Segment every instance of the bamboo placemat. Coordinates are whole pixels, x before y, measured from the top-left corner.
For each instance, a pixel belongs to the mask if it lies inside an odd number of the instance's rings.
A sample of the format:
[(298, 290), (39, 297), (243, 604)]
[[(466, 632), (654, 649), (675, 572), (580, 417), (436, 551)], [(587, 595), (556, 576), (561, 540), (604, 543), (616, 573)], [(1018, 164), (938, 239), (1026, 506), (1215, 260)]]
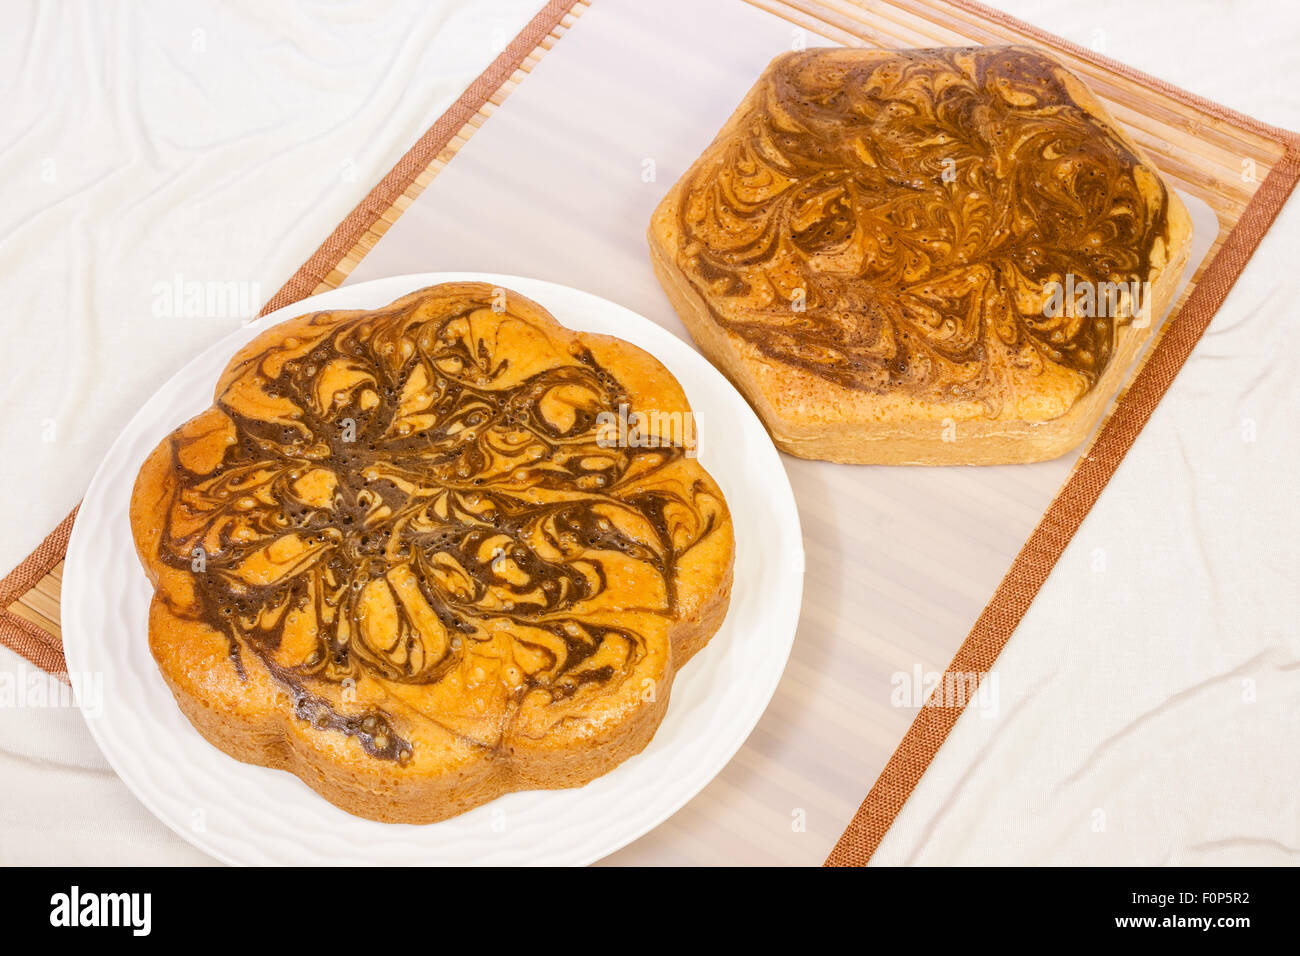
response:
[[(949, 667), (954, 674), (987, 673), (1044, 580), (1160, 400), (1300, 176), (1300, 138), (1223, 108), (968, 0), (933, 4), (905, 0), (745, 0), (795, 26), (846, 44), (894, 47), (1028, 42), (1047, 47), (1081, 74), (1176, 185), (1210, 204), (1222, 226), (1210, 253), (1189, 284), (1156, 343), (1019, 555)], [(561, 0), (546, 7), (341, 224), (262, 311), (269, 311), (338, 286), (590, 4)], [(0, 640), (37, 665), (57, 674), (63, 671), (58, 604), (62, 562), (75, 511), (0, 586)], [(961, 713), (961, 707), (924, 706), (827, 862), (847, 866), (866, 862)]]

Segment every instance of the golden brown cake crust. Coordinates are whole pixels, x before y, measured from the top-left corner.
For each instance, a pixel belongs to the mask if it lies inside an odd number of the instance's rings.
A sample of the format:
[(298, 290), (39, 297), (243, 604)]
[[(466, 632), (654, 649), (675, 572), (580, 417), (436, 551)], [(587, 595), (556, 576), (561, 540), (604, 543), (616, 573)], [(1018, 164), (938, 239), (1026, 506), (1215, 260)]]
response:
[[(891, 51), (828, 49), (783, 54), (773, 61), (716, 138), (659, 205), (648, 228), (652, 262), (669, 298), (702, 349), (749, 398), (782, 449), (801, 456), (864, 463), (981, 463), (1031, 461), (1057, 456), (1086, 437), (1170, 301), (1188, 253), (1192, 224), (1181, 202), (1081, 80), (1048, 56), (1024, 46)], [(1110, 296), (1107, 308), (1066, 299), (1060, 308), (1050, 301), (1053, 286)]]
[[(272, 327), (239, 351), (220, 378), (213, 406), (172, 433), (151, 454), (138, 475), (129, 512), (138, 554), (155, 588), (149, 619), (150, 649), (181, 710), (208, 740), (238, 760), (289, 770), (341, 809), (380, 821), (423, 823), (444, 819), (512, 790), (580, 786), (643, 749), (664, 715), (674, 675), (720, 626), (728, 605), (734, 546), (730, 515), (719, 488), (693, 457), (689, 434), (665, 430), (691, 411), (679, 385), (655, 359), (620, 339), (568, 331), (535, 303), (515, 293), (478, 283), (450, 283), (418, 291), (374, 312), (314, 312)], [(635, 443), (618, 443), (601, 413), (617, 414), (648, 412)]]

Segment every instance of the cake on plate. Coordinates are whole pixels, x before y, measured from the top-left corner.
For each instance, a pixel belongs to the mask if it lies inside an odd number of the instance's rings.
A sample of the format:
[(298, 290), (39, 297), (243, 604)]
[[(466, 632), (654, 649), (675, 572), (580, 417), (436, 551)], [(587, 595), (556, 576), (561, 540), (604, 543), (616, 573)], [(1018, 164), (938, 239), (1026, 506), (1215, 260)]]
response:
[(691, 412), (681, 386), (655, 358), (618, 338), (571, 331), (523, 295), (479, 283), (450, 283), (420, 290), (377, 310), (310, 313), (265, 330), (234, 356), (216, 384), (213, 405), (166, 437), (146, 459), (134, 488), (129, 515), (138, 553), (155, 590), (148, 622), (149, 647), (181, 710), (205, 738), (239, 760), (290, 771), (338, 807), (373, 820), (417, 823), (441, 820), (513, 790), (580, 786), (645, 748), (665, 713), (674, 676), (720, 627), (729, 601), (734, 544), (727, 502), (675, 425)]

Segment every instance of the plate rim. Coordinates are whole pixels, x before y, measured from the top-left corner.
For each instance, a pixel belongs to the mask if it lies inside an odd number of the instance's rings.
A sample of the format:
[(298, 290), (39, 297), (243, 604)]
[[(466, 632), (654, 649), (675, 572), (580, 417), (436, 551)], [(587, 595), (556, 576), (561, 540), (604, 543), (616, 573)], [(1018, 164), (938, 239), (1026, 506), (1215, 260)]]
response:
[[(771, 497), (787, 505), (788, 526), (797, 548), (784, 559), (796, 585), (786, 606), (785, 621), (777, 620), (775, 630), (784, 636), (780, 644), (780, 667), (772, 667), (767, 685), (761, 689), (761, 702), (747, 728), (727, 747), (721, 749), (706, 776), (686, 788), (646, 822), (567, 865), (586, 866), (620, 850), (662, 824), (706, 788), (734, 758), (766, 712), (788, 664), (801, 614), (806, 563), (799, 510), (785, 466), (767, 431), (743, 395), (691, 343), (634, 310), (599, 295), (554, 281), (501, 273), (450, 271), (387, 276), (321, 291), (249, 321), (194, 354), (152, 392), (123, 425), (96, 467), (83, 500), (97, 506), (99, 498), (112, 499), (105, 475), (107, 465), (124, 452), (120, 448), (153, 401), (213, 353), (231, 355), (260, 332), (301, 314), (331, 308), (328, 299), (400, 284), (408, 290), (392, 298), (442, 282), (479, 281), (514, 289), (513, 283), (577, 295), (630, 318), (651, 337), (665, 337), (694, 354), (704, 372), (734, 394), (763, 437), (765, 448), (777, 463), (779, 476), (767, 478), (773, 486)], [(93, 640), (80, 618), (78, 602), (70, 602), (62, 630), (69, 677), (79, 709), (93, 740), (116, 776), (154, 817), (191, 845), (220, 862), (236, 866), (258, 864), (236, 857), (206, 839), (206, 834), (184, 826), (158, 806), (146, 781), (137, 778), (134, 769), (124, 774), (117, 748), (122, 743), (106, 730), (102, 716), (91, 719), (82, 703), (88, 699), (83, 683), (87, 670), (76, 665), (92, 652)], [(94, 553), (83, 543), (85, 523), (74, 522), (68, 545), (63, 586), (78, 580), (85, 554)], [(581, 788), (557, 792), (579, 794)], [(379, 308), (391, 298), (367, 307)], [(524, 291), (519, 293), (533, 299), (535, 294)], [(659, 354), (654, 357), (668, 367)]]

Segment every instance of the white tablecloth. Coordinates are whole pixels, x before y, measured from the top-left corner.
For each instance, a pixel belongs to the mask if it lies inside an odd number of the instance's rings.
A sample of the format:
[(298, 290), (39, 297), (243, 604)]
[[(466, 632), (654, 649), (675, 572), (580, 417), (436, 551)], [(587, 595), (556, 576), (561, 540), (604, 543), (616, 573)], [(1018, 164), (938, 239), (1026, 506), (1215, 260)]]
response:
[[(256, 309), (536, 11), (538, 0), (448, 0), (435, 4), (366, 2), (335, 9), (304, 4), (48, 4), (14, 11), (0, 41), (6, 105), (0, 116), (0, 300), (8, 349), (1, 351), (0, 568), (13, 567), (76, 502), (118, 427), (176, 367), (241, 320), (239, 314), (193, 318), (166, 297), (177, 281), (228, 282)], [(878, 862), (1293, 862), (1299, 850), (1300, 592), (1296, 583), (1298, 518), (1293, 499), (1300, 359), (1286, 334), (1299, 288), (1300, 213), (1290, 204), (1053, 575), (998, 664), (999, 718), (963, 717), (876, 856)], [(1299, 61), (1300, 19), (1267, 0), (1138, 3), (1133, 0), (1007, 0), (1010, 12), (1266, 121), (1300, 130), (1300, 96), (1287, 78)], [(156, 822), (111, 773), (73, 709), (0, 707), (0, 863), (204, 862), (206, 858)], [(32, 668), (0, 649), (0, 670), (26, 681)]]

